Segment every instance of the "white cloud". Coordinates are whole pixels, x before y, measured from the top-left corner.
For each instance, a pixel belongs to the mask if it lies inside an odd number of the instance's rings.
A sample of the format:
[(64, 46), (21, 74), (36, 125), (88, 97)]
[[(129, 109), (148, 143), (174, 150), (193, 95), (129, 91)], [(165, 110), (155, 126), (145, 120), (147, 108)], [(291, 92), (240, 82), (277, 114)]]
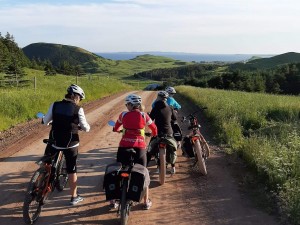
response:
[[(145, 51), (149, 50), (172, 51), (226, 53), (276, 53), (281, 48), (290, 49), (293, 44), (296, 51), (300, 51), (299, 42), (290, 42), (291, 36), (299, 36), (298, 29), (296, 21), (300, 21), (298, 10), (300, 2), (292, 0), (283, 1), (259, 0), (244, 1), (232, 0), (225, 1), (217, 0), (191, 0), (187, 1), (179, 0), (115, 0), (99, 4), (93, 3), (78, 5), (31, 4), (0, 8), (0, 25), (2, 34), (7, 31), (13, 34), (21, 47), (34, 42), (48, 42), (75, 45), (93, 51)], [(271, 39), (276, 43), (281, 43), (281, 46), (266, 47)], [(289, 40), (286, 44), (285, 40)]]

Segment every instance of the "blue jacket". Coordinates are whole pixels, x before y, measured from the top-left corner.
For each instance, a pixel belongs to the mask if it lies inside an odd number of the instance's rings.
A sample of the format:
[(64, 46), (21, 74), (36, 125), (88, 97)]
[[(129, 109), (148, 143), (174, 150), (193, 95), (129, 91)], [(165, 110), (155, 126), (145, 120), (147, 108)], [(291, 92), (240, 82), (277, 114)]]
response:
[[(168, 97), (167, 102), (168, 105), (175, 109), (180, 109), (181, 107), (181, 105), (172, 97)], [(154, 108), (154, 103), (155, 105), (156, 99), (152, 104), (152, 108)]]
[(167, 102), (167, 104), (175, 109), (180, 109), (181, 107), (181, 105), (172, 97), (168, 97)]

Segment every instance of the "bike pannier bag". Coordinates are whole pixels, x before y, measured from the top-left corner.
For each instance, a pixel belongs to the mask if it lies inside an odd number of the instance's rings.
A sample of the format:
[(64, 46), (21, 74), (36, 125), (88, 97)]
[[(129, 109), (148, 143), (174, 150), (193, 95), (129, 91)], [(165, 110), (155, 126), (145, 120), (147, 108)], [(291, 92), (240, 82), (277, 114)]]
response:
[(146, 190), (150, 183), (150, 178), (148, 169), (142, 165), (138, 164), (135, 164), (132, 169), (131, 172), (129, 186), (127, 196), (127, 198), (131, 200), (136, 202), (140, 202), (142, 200)]
[(119, 199), (121, 198), (120, 179), (118, 172), (121, 169), (122, 165), (122, 164), (118, 162), (119, 163), (115, 163), (107, 165), (104, 177), (103, 186), (104, 190), (105, 188), (106, 200), (109, 201), (107, 200)]
[(184, 137), (182, 143), (182, 147), (181, 147), (185, 154), (189, 157), (195, 157), (193, 147), (193, 145), (189, 136), (185, 136), (187, 137)]

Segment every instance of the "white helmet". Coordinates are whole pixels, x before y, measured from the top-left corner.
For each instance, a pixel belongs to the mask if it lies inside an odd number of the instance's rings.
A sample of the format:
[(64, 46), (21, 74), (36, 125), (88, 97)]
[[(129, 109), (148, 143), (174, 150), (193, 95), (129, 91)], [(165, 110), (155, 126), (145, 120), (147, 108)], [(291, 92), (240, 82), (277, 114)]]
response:
[(77, 94), (79, 95), (81, 99), (85, 99), (85, 94), (82, 88), (81, 89), (78, 85), (72, 84), (72, 85), (68, 87), (67, 92), (70, 94)]
[(168, 87), (164, 90), (170, 94), (175, 94), (176, 92), (174, 88), (172, 87)]
[(168, 92), (164, 91), (160, 91), (158, 92), (158, 96), (159, 96), (163, 98), (167, 99), (169, 96)]
[(142, 102), (142, 98), (140, 96), (133, 94), (128, 95), (125, 99), (126, 105), (127, 103), (131, 103), (133, 105), (140, 105)]

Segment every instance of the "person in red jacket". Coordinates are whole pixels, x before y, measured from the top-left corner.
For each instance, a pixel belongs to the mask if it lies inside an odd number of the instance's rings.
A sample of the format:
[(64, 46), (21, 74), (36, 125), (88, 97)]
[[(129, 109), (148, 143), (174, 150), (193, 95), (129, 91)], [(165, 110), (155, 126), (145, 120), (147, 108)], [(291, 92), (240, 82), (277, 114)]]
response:
[[(123, 135), (121, 140), (119, 144), (117, 155), (117, 162), (126, 163), (128, 162), (128, 156), (124, 150), (129, 148), (133, 148), (136, 152), (134, 162), (142, 165), (146, 167), (147, 165), (147, 155), (145, 137), (145, 127), (148, 126), (152, 132), (152, 136), (157, 136), (157, 128), (155, 124), (152, 120), (147, 113), (141, 111), (142, 101), (141, 97), (134, 94), (129, 94), (125, 99), (126, 106), (128, 110), (123, 112), (119, 115), (118, 119), (112, 131), (118, 132), (121, 126), (123, 126)], [(144, 209), (148, 209), (152, 206), (152, 202), (149, 198), (149, 187), (148, 187), (145, 194), (144, 199)], [(115, 203), (111, 202), (112, 207), (116, 207)]]

